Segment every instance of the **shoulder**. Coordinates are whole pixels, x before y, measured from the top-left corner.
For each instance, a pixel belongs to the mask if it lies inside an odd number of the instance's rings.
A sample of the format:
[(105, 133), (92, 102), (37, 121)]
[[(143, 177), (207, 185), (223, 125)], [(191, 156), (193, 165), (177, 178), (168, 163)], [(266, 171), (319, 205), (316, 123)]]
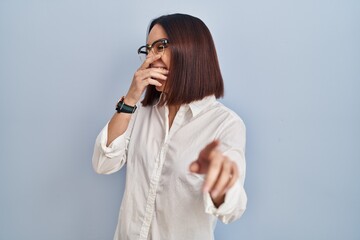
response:
[(245, 124), (242, 118), (234, 111), (227, 107), (223, 104), (220, 102), (216, 100), (213, 105), (212, 107), (216, 115), (223, 120), (223, 124), (228, 126), (231, 127), (231, 126), (236, 127), (240, 127), (245, 129)]
[(231, 159), (237, 159), (239, 155), (235, 154), (234, 156), (234, 151), (237, 153), (243, 154), (245, 146), (246, 138), (246, 129), (245, 124), (241, 117), (234, 111), (227, 107), (223, 104), (217, 101), (212, 106), (215, 112), (219, 119), (217, 122), (218, 125), (216, 129), (215, 136), (216, 139), (220, 140), (221, 144), (220, 148), (222, 152), (226, 153), (229, 156), (231, 156)]

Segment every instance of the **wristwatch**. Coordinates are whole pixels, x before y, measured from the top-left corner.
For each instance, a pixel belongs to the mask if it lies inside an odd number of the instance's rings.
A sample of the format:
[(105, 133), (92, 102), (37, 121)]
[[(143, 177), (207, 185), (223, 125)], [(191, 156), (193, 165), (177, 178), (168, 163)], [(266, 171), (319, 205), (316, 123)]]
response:
[(124, 103), (124, 95), (118, 102), (116, 105), (116, 108), (115, 108), (118, 113), (122, 112), (125, 113), (134, 113), (137, 108), (136, 104), (135, 106), (130, 106)]

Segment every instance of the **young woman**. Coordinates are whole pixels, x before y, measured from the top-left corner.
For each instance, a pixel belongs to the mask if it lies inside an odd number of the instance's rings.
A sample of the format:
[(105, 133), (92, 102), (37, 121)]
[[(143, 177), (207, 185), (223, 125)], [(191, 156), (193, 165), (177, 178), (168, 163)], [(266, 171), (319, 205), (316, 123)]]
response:
[[(120, 210), (117, 228), (114, 239), (190, 240), (212, 239), (216, 220), (228, 223), (239, 218), (246, 208), (247, 198), (243, 187), (245, 176), (245, 127), (243, 121), (233, 112), (220, 103), (216, 99), (223, 96), (224, 88), (215, 48), (210, 32), (204, 23), (198, 18), (182, 14), (173, 14), (159, 17), (151, 22), (148, 33), (146, 45), (139, 48), (138, 53), (147, 57), (135, 74), (127, 94), (118, 102), (114, 116), (99, 134), (96, 140), (92, 162), (96, 172), (102, 174), (112, 174), (126, 164), (126, 187)], [(144, 98), (139, 102), (144, 91)]]

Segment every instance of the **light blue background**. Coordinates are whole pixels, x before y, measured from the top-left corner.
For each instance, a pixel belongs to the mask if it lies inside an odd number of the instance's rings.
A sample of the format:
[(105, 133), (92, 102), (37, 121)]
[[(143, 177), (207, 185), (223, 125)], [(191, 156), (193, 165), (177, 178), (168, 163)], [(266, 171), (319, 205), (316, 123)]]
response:
[(350, 240), (360, 239), (360, 174), (360, 1), (333, 0), (271, 1), (266, 0), (244, 1), (118, 1), (112, 0), (44, 1), (36, 0), (32, 1), (0, 0), (0, 96), (1, 132), (0, 151), (0, 240), (32, 239), (37, 240), (111, 240), (115, 229), (124, 184), (125, 170), (109, 176), (96, 175), (92, 170), (91, 159), (95, 138), (114, 111), (114, 103), (126, 92), (139, 61), (136, 50), (145, 40), (145, 31), (150, 20), (162, 14), (178, 12), (188, 13), (200, 17), (209, 27), (215, 40), (226, 88), (226, 95), (222, 102), (239, 114), (247, 125), (247, 171), (246, 188), (249, 200), (247, 211), (240, 220), (229, 225), (217, 224), (216, 239), (277, 240), (281, 239)]

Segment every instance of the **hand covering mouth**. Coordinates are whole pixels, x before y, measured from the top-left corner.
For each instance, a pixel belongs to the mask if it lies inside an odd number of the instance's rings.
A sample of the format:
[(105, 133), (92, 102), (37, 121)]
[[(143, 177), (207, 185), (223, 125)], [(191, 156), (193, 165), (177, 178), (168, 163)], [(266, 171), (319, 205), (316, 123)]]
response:
[(168, 70), (165, 66), (150, 66), (151, 68), (155, 68), (159, 69)]

